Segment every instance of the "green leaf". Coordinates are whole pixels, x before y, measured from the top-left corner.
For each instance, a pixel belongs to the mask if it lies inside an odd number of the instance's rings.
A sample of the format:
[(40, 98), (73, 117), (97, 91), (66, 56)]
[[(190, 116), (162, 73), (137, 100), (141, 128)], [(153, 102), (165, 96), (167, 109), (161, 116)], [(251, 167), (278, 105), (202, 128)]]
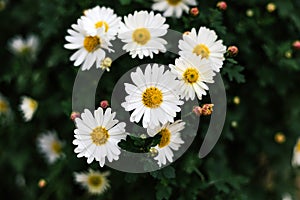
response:
[(131, 2), (131, 0), (120, 0), (120, 3), (123, 5), (129, 5)]

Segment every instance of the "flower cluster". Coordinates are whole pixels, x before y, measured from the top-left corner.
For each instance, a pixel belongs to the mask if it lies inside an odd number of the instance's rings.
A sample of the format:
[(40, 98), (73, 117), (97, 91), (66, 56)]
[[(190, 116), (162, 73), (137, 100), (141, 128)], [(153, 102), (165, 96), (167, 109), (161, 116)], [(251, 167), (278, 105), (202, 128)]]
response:
[[(160, 134), (160, 142), (150, 150), (157, 152), (155, 159), (160, 167), (168, 162), (173, 162), (173, 151), (177, 151), (184, 142), (181, 137), (181, 132), (185, 127), (186, 123), (178, 119), (178, 115), (181, 111), (181, 106), (187, 101), (197, 98), (201, 100), (203, 95), (206, 95), (209, 88), (207, 83), (214, 83), (213, 77), (222, 68), (226, 49), (214, 31), (202, 26), (198, 31), (194, 28), (187, 34), (183, 34), (178, 43), (180, 57), (167, 66), (155, 64), (149, 64), (142, 70), (139, 66), (131, 75), (132, 83), (125, 83), (125, 90), (127, 94), (124, 101), (121, 105), (126, 111), (131, 112), (130, 122), (141, 123), (150, 138)], [(133, 58), (142, 59), (146, 57), (153, 58), (154, 54), (165, 53), (168, 42), (162, 37), (167, 34), (169, 26), (166, 22), (166, 18), (161, 15), (146, 11), (137, 11), (124, 17), (123, 21), (109, 8), (97, 6), (84, 11), (84, 16), (81, 16), (68, 32), (70, 35), (65, 37), (69, 43), (64, 48), (78, 50), (71, 56), (70, 61), (75, 61), (74, 66), (82, 65), (82, 70), (89, 70), (96, 62), (96, 68), (109, 69), (112, 63), (107, 61), (107, 52), (114, 52), (111, 41), (115, 40), (117, 37), (124, 43), (123, 48)], [(105, 158), (109, 161), (118, 160), (122, 149), (117, 145), (121, 140), (125, 140), (129, 134), (125, 131), (126, 124), (115, 119), (116, 115), (111, 108), (107, 108), (108, 102), (93, 112), (85, 109), (81, 116), (77, 114), (70, 116), (76, 123), (74, 146), (76, 145), (75, 151), (78, 157), (86, 157), (89, 164), (94, 160), (98, 161), (101, 167), (105, 165)], [(157, 1), (153, 6), (154, 10), (165, 10), (164, 16), (170, 16), (174, 14), (178, 17), (182, 14), (182, 10), (189, 11), (185, 3), (195, 6), (195, 1), (187, 0), (185, 1)], [(204, 116), (212, 113), (212, 106), (201, 109)]]

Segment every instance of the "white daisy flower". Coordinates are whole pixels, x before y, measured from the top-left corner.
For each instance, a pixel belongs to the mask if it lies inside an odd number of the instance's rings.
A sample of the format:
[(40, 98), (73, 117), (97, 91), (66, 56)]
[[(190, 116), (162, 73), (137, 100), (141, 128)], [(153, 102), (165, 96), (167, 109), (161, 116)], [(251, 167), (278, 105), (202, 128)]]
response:
[(206, 59), (199, 59), (195, 54), (191, 54), (184, 57), (180, 57), (175, 60), (175, 65), (170, 64), (171, 72), (175, 74), (180, 81), (179, 88), (181, 98), (189, 99), (194, 100), (196, 94), (199, 100), (202, 100), (202, 95), (206, 95), (206, 91), (204, 91), (209, 89), (205, 83), (214, 83), (213, 77), (215, 74), (212, 69), (210, 61)]
[(222, 44), (222, 40), (215, 41), (217, 40), (217, 37), (216, 32), (205, 27), (200, 27), (198, 34), (197, 35), (196, 31), (194, 27), (189, 34), (184, 34), (183, 36), (183, 40), (179, 40), (179, 50), (180, 48), (179, 54), (182, 56), (186, 56), (193, 53), (194, 54), (198, 56), (202, 59), (207, 59), (212, 62), (212, 67), (214, 71), (219, 72), (219, 70), (222, 66), (225, 59), (224, 56), (225, 51), (226, 53), (226, 47)]
[(46, 132), (38, 136), (37, 140), (37, 144), (39, 149), (41, 153), (43, 153), (49, 164), (56, 162), (55, 161), (64, 154), (62, 152), (63, 143), (59, 140), (55, 131), (46, 131)]
[(142, 124), (144, 128), (153, 128), (162, 124), (169, 122), (174, 122), (174, 117), (176, 117), (176, 112), (180, 112), (181, 110), (179, 106), (183, 104), (183, 102), (179, 100), (179, 96), (177, 90), (178, 84), (179, 82), (175, 80), (175, 76), (168, 70), (164, 72), (164, 66), (157, 67), (159, 66), (155, 63), (152, 68), (150, 64), (146, 67), (144, 75), (139, 66), (136, 72), (131, 72), (131, 79), (135, 85), (125, 83), (125, 89), (128, 94), (125, 99), (125, 101), (121, 104), (125, 109), (126, 111), (130, 111), (134, 110), (131, 115), (130, 120), (132, 122), (139, 122), (143, 116)]
[(142, 60), (144, 56), (153, 58), (153, 53), (157, 54), (160, 52), (166, 52), (166, 47), (167, 41), (161, 38), (162, 36), (166, 35), (169, 25), (163, 23), (167, 20), (159, 14), (154, 15), (154, 12), (140, 11), (139, 12), (135, 11), (133, 15), (129, 14), (130, 15), (124, 17), (124, 25), (122, 22), (120, 29), (118, 37), (126, 44), (123, 46), (123, 50), (126, 50), (134, 59), (137, 55)]
[(155, 147), (153, 147), (157, 150), (158, 154), (154, 159), (158, 161), (159, 168), (160, 167), (166, 164), (167, 160), (170, 162), (173, 162), (173, 157), (174, 155), (172, 151), (173, 150), (177, 151), (179, 148), (184, 142), (181, 138), (180, 133), (180, 131), (184, 129), (185, 124), (186, 123), (180, 120), (178, 120), (171, 124), (169, 123), (159, 127), (157, 127), (154, 129), (147, 129), (147, 133), (152, 137), (157, 134), (161, 134), (162, 135), (160, 143)]
[(299, 167), (300, 165), (300, 138), (298, 139), (293, 151), (292, 166), (295, 167)]
[(76, 172), (74, 173), (75, 179), (76, 182), (89, 191), (89, 193), (94, 194), (101, 194), (107, 190), (110, 187), (109, 182), (107, 179), (107, 175), (108, 177), (110, 173), (108, 171), (106, 172), (100, 173), (102, 172), (91, 170), (93, 169), (89, 169), (89, 172), (77, 173)]
[(103, 110), (100, 106), (98, 109), (94, 111), (94, 117), (89, 110), (85, 109), (80, 118), (76, 118), (75, 121), (77, 127), (74, 131), (76, 140), (73, 140), (73, 144), (77, 146), (74, 151), (78, 153), (77, 157), (84, 157), (88, 158), (86, 162), (90, 164), (94, 159), (99, 162), (100, 166), (103, 167), (105, 163), (106, 156), (109, 162), (111, 162), (114, 160), (118, 160), (121, 152), (118, 143), (121, 139), (126, 139), (125, 126), (127, 125), (123, 122), (118, 124), (118, 120), (114, 119), (116, 113), (111, 113), (111, 108), (107, 108), (103, 114)]
[(0, 116), (7, 116), (9, 115), (11, 111), (9, 103), (5, 97), (0, 93)]
[(38, 102), (35, 100), (29, 97), (25, 96), (24, 95), (21, 99), (20, 110), (22, 111), (23, 115), (25, 121), (27, 122), (31, 120), (38, 107)]
[(102, 7), (96, 6), (96, 7), (84, 11), (84, 16), (82, 16), (83, 24), (84, 27), (89, 35), (93, 36), (97, 35), (97, 29), (102, 28), (104, 28), (105, 33), (107, 36), (109, 40), (114, 40), (116, 35), (117, 35), (121, 21), (121, 18), (117, 16), (111, 8)]
[(184, 10), (187, 14), (189, 11), (189, 7), (187, 6), (193, 6), (197, 5), (196, 0), (154, 0), (155, 3), (152, 5), (152, 9), (155, 10), (160, 11), (164, 11), (163, 15), (166, 17), (176, 16), (174, 17), (179, 18), (183, 15), (182, 14)]
[(99, 68), (101, 62), (105, 57), (106, 54), (104, 50), (105, 48), (109, 51), (113, 51), (109, 47), (111, 45), (105, 33), (105, 28), (103, 27), (97, 29), (97, 34), (93, 36), (89, 34), (85, 31), (83, 21), (80, 19), (78, 19), (76, 24), (71, 25), (72, 29), (68, 29), (69, 36), (64, 37), (69, 43), (64, 45), (65, 48), (73, 50), (78, 49), (70, 58), (71, 61), (75, 61), (74, 64), (76, 66), (82, 65), (82, 70), (89, 70), (95, 62), (96, 64), (96, 68)]
[(35, 59), (39, 44), (39, 40), (37, 36), (33, 35), (29, 35), (26, 39), (24, 39), (20, 36), (17, 36), (10, 41), (9, 46), (9, 47), (14, 54), (19, 55), (29, 54), (33, 59), (34, 57)]

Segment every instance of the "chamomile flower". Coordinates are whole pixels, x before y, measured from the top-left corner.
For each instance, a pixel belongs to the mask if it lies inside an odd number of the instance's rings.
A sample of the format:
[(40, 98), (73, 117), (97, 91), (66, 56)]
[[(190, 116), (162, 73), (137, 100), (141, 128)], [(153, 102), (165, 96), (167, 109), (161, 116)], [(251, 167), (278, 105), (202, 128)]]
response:
[(81, 119), (76, 117), (75, 122), (77, 127), (74, 131), (75, 135), (75, 140), (73, 140), (73, 144), (77, 146), (74, 151), (78, 153), (77, 157), (86, 157), (89, 164), (94, 160), (98, 161), (101, 167), (104, 167), (106, 157), (110, 163), (114, 160), (118, 160), (121, 152), (118, 143), (121, 139), (125, 139), (126, 137), (125, 128), (126, 124), (124, 122), (120, 123), (115, 118), (116, 113), (111, 113), (111, 108), (107, 108), (104, 113), (103, 109), (100, 107), (94, 111), (94, 116), (90, 111), (86, 109), (84, 111), (81, 115)]
[(152, 5), (152, 9), (155, 10), (160, 11), (164, 11), (163, 15), (166, 17), (176, 16), (174, 17), (179, 18), (181, 17), (183, 12), (189, 13), (189, 6), (194, 6), (197, 4), (195, 0), (154, 0), (155, 3)]
[(55, 131), (46, 131), (46, 132), (39, 135), (37, 139), (38, 147), (41, 153), (43, 153), (49, 164), (56, 162), (55, 161), (64, 154), (62, 152), (63, 142), (59, 140)]
[(134, 84), (125, 83), (125, 89), (128, 94), (125, 99), (125, 101), (120, 105), (125, 108), (126, 111), (130, 111), (134, 110), (130, 117), (130, 122), (139, 122), (143, 116), (142, 124), (144, 128), (153, 128), (162, 124), (169, 122), (174, 122), (174, 117), (176, 117), (176, 112), (180, 112), (181, 110), (179, 106), (183, 104), (183, 102), (179, 100), (179, 96), (177, 90), (178, 85), (178, 81), (175, 80), (175, 76), (168, 70), (164, 72), (164, 66), (158, 66), (158, 64), (154, 64), (152, 68), (150, 64), (145, 68), (145, 75), (139, 67), (138, 67), (136, 71), (131, 73), (131, 78)]
[(109, 40), (114, 40), (118, 32), (121, 20), (121, 18), (117, 16), (111, 8), (102, 7), (96, 6), (96, 7), (84, 11), (84, 15), (86, 15), (81, 18), (83, 21), (83, 25), (89, 35), (93, 36), (97, 35), (97, 29), (101, 28), (105, 28), (104, 29), (106, 35)]
[(33, 35), (30, 35), (25, 39), (20, 36), (17, 36), (12, 39), (9, 44), (9, 47), (11, 50), (15, 55), (28, 55), (32, 58), (35, 58), (38, 48), (39, 44), (39, 40), (37, 36)]
[(162, 36), (166, 35), (169, 25), (165, 23), (166, 19), (159, 14), (154, 15), (154, 12), (140, 11), (135, 11), (133, 15), (129, 14), (130, 15), (124, 17), (124, 23), (121, 24), (120, 29), (118, 36), (122, 41), (122, 42), (127, 43), (123, 46), (123, 50), (126, 50), (134, 59), (137, 55), (141, 60), (144, 57), (149, 57), (153, 58), (153, 53), (157, 54), (160, 52), (166, 52), (166, 47), (167, 41), (161, 38)]
[(110, 187), (109, 182), (107, 179), (110, 173), (108, 171), (106, 172), (100, 173), (102, 172), (92, 170), (91, 168), (88, 172), (79, 173), (75, 172), (74, 174), (75, 180), (77, 183), (81, 184), (81, 186), (88, 190), (89, 193), (94, 194), (101, 194), (107, 190)]
[(173, 151), (177, 151), (179, 148), (184, 142), (181, 138), (180, 133), (180, 131), (184, 129), (186, 123), (180, 120), (178, 120), (173, 123), (172, 124), (168, 123), (162, 126), (157, 127), (153, 129), (147, 129), (147, 131), (148, 135), (152, 137), (157, 134), (161, 134), (161, 138), (160, 142), (157, 146), (153, 147), (158, 151), (158, 155), (153, 159), (157, 160), (159, 167), (166, 164), (168, 159), (169, 162), (173, 162), (173, 155), (174, 157)]
[(186, 56), (190, 54), (194, 54), (198, 56), (199, 56), (200, 59), (207, 59), (211, 62), (213, 70), (217, 72), (219, 72), (219, 71), (223, 64), (224, 59), (225, 61), (224, 54), (226, 51), (226, 47), (222, 44), (222, 40), (217, 40), (217, 37), (216, 32), (205, 27), (200, 27), (200, 28), (197, 35), (196, 30), (194, 27), (189, 34), (184, 34), (183, 36), (183, 40), (179, 40), (179, 50), (180, 48), (179, 54), (182, 56)]
[(68, 29), (69, 36), (64, 37), (69, 43), (64, 45), (65, 49), (77, 50), (70, 58), (71, 61), (75, 61), (74, 66), (82, 65), (82, 70), (89, 70), (96, 62), (96, 68), (99, 68), (102, 60), (104, 59), (106, 54), (105, 50), (112, 51), (109, 47), (111, 44), (108, 39), (105, 33), (105, 28), (103, 27), (97, 29), (97, 35), (89, 35), (84, 28), (84, 25), (82, 19), (78, 19), (76, 24), (71, 25), (72, 29)]
[(11, 111), (9, 103), (5, 97), (0, 93), (0, 117), (3, 116), (7, 116), (9, 115)]
[(300, 165), (300, 138), (298, 139), (293, 151), (292, 166), (295, 167), (299, 167)]
[(206, 59), (200, 59), (195, 55), (191, 54), (184, 57), (180, 57), (175, 60), (175, 65), (170, 64), (171, 72), (175, 74), (180, 81), (179, 88), (181, 98), (189, 99), (194, 100), (196, 94), (199, 100), (202, 100), (202, 95), (206, 95), (206, 91), (204, 91), (209, 89), (205, 83), (213, 83), (213, 77), (215, 74), (212, 69), (210, 61)]
[(25, 121), (27, 122), (31, 120), (38, 107), (38, 102), (35, 100), (29, 97), (25, 96), (24, 95), (21, 99), (20, 110), (22, 111), (23, 115)]

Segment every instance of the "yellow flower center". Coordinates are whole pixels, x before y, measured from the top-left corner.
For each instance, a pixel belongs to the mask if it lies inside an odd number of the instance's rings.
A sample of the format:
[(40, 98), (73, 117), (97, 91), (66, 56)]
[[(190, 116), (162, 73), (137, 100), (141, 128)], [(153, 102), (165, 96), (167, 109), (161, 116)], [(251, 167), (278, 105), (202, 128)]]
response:
[(62, 146), (61, 146), (60, 142), (56, 141), (53, 141), (51, 145), (51, 148), (54, 153), (59, 154), (60, 154), (62, 150)]
[(199, 75), (198, 70), (197, 70), (194, 68), (189, 68), (184, 72), (183, 77), (183, 79), (187, 82), (192, 84), (193, 83), (197, 82), (199, 78)]
[(298, 141), (296, 145), (296, 152), (300, 152), (300, 141)]
[(104, 21), (99, 21), (95, 24), (95, 28), (101, 28), (103, 25), (105, 28), (105, 32), (107, 32), (109, 28), (109, 25)]
[(38, 105), (37, 101), (36, 101), (32, 99), (30, 99), (29, 102), (29, 106), (32, 110), (36, 110), (36, 109)]
[(99, 47), (100, 43), (100, 38), (97, 36), (87, 36), (86, 38), (85, 36), (83, 47), (84, 45), (84, 47), (88, 52), (92, 52), (96, 50)]
[(151, 88), (148, 88), (143, 92), (142, 97), (143, 104), (147, 107), (151, 108), (155, 108), (159, 107), (159, 105), (163, 102), (163, 98), (162, 93), (158, 88), (154, 87), (149, 87)]
[(8, 105), (5, 101), (1, 100), (0, 101), (0, 113), (4, 113), (7, 112), (8, 108)]
[(161, 148), (162, 148), (166, 146), (170, 143), (171, 134), (169, 130), (165, 128), (166, 129), (162, 129), (160, 132), (160, 133), (162, 136), (159, 144), (157, 145)]
[(150, 40), (151, 36), (149, 30), (145, 28), (140, 28), (138, 29), (137, 29), (133, 32), (132, 37), (133, 41), (134, 41), (139, 44), (142, 45), (144, 45)]
[(182, 0), (167, 0), (168, 4), (174, 6), (178, 5)]
[(102, 145), (106, 143), (109, 137), (108, 131), (103, 127), (101, 126), (102, 127), (97, 127), (92, 131), (91, 136), (93, 143), (97, 145), (97, 146)]
[(209, 49), (206, 45), (202, 44), (199, 44), (195, 46), (193, 50), (193, 54), (194, 52), (197, 56), (201, 55), (202, 58), (208, 58), (210, 54), (210, 50)]
[(98, 187), (103, 183), (102, 176), (95, 174), (91, 174), (93, 175), (89, 175), (88, 180), (88, 185), (92, 186), (93, 187)]

